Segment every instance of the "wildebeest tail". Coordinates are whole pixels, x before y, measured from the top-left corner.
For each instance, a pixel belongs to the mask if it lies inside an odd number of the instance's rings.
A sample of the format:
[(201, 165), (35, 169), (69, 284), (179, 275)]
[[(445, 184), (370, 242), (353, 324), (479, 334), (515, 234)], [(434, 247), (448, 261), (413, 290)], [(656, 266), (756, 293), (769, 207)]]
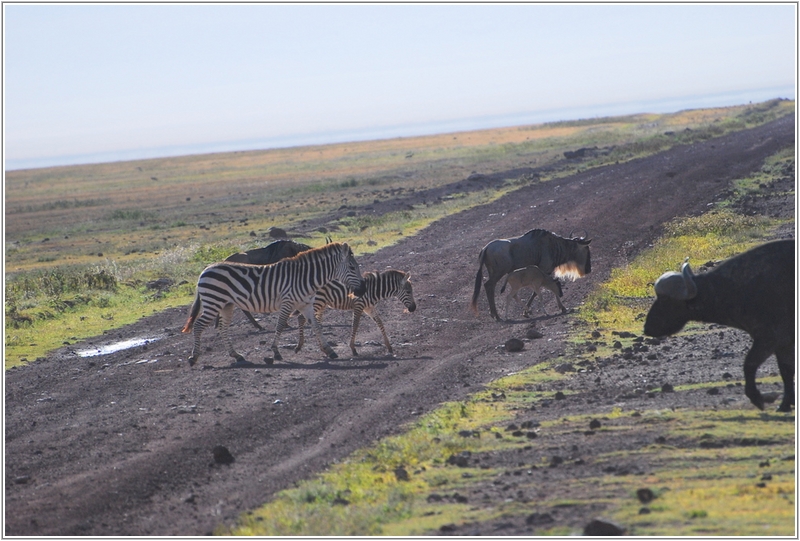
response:
[(479, 257), (479, 265), (476, 277), (474, 290), (471, 303), (471, 308), (473, 312), (477, 313), (477, 303), (478, 297), (480, 293), (480, 289), (482, 284), (482, 269), (484, 264), (485, 256), (485, 248), (480, 251)]
[(192, 332), (194, 323), (200, 311), (201, 305), (202, 304), (200, 299), (199, 290), (196, 295), (195, 299), (192, 305), (190, 315), (186, 323), (181, 332), (184, 333), (188, 333)]

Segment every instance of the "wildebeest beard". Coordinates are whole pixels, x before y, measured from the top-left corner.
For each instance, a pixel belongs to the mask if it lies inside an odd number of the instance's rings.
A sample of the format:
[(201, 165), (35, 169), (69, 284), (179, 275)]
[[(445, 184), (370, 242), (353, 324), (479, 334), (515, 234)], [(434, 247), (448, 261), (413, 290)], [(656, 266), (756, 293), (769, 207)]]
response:
[(574, 261), (570, 261), (555, 268), (553, 272), (554, 277), (569, 279), (573, 281), (585, 275), (582, 268)]

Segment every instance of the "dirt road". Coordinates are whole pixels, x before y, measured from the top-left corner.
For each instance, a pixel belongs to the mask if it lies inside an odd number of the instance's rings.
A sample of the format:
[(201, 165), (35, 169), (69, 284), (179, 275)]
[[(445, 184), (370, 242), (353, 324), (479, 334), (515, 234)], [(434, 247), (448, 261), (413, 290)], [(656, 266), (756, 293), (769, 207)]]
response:
[[(260, 363), (269, 353), (270, 333), (258, 335), (239, 313), (231, 330), (241, 353), (257, 367), (227, 370), (230, 360), (213, 330), (205, 334), (203, 343), (212, 346), (192, 369), (187, 363), (192, 337), (180, 334), (189, 307), (160, 313), (101, 337), (61, 349), (45, 359), (6, 372), (5, 405), (6, 535), (203, 535), (267, 500), (274, 494), (376, 439), (397, 432), (403, 424), (444, 401), (458, 400), (492, 380), (559, 354), (573, 326), (570, 315), (540, 319), (537, 326), (546, 337), (520, 355), (508, 355), (495, 347), (511, 337), (520, 337), (528, 326), (492, 321), (483, 293), (478, 317), (468, 310), (480, 248), (494, 238), (515, 236), (535, 227), (565, 235), (584, 228), (592, 238), (592, 274), (565, 287), (564, 304), (576, 307), (594, 286), (652, 242), (672, 217), (701, 213), (729, 189), (729, 181), (758, 169), (768, 155), (794, 144), (794, 120), (790, 115), (764, 126), (622, 164), (595, 169), (563, 179), (525, 187), (504, 198), (435, 223), (420, 234), (360, 260), (362, 271), (395, 268), (411, 271), (418, 307), (414, 314), (403, 314), (398, 304), (389, 302), (381, 309), (397, 356), (385, 358), (378, 329), (368, 320), (360, 329), (361, 357), (349, 360), (347, 316), (326, 315), (340, 359), (327, 362), (311, 341), (299, 355), (287, 349), (283, 360), (268, 367)], [(132, 338), (157, 338), (150, 344), (102, 356), (80, 357), (74, 351)], [(230, 465), (215, 465), (211, 450), (219, 444), (228, 448), (236, 460)], [(275, 316), (263, 316), (269, 332), (274, 328)], [(283, 333), (283, 344), (291, 344), (297, 333)], [(729, 334), (739, 351), (741, 337)]]

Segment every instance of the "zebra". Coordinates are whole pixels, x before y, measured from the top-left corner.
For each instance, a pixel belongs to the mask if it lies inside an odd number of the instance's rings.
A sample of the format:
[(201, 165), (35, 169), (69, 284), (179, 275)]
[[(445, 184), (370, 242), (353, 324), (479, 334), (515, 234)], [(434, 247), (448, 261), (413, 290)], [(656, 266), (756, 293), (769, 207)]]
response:
[[(355, 297), (342, 282), (336, 281), (329, 282), (317, 292), (314, 302), (314, 314), (317, 320), (321, 324), (323, 311), (328, 307), (339, 310), (353, 310), (353, 320), (350, 344), (353, 356), (359, 356), (355, 346), (355, 338), (362, 313), (365, 313), (373, 319), (380, 329), (389, 355), (394, 355), (382, 320), (374, 310), (375, 306), (380, 300), (396, 296), (405, 306), (408, 312), (413, 312), (417, 309), (409, 274), (395, 269), (382, 272), (367, 272), (363, 276), (366, 291), (362, 297)], [(299, 324), (299, 340), (295, 351), (299, 352), (304, 342), (303, 330), (306, 317), (302, 314), (298, 315)]]
[(312, 321), (312, 325), (322, 351), (331, 358), (338, 357), (331, 347), (323, 342), (320, 328), (313, 316), (313, 302), (316, 291), (333, 279), (343, 281), (359, 296), (365, 293), (364, 281), (361, 277), (358, 264), (350, 247), (345, 243), (330, 243), (267, 266), (238, 263), (215, 263), (203, 270), (198, 280), (196, 296), (191, 308), (190, 315), (181, 332), (194, 334), (194, 345), (189, 361), (190, 366), (195, 365), (200, 353), (200, 338), (204, 329), (220, 315), (220, 331), (228, 345), (230, 355), (239, 363), (246, 363), (244, 357), (235, 351), (228, 332), (234, 305), (248, 311), (260, 313), (280, 311), (272, 348), (274, 360), (282, 360), (277, 345), (281, 333), (287, 326), (288, 317), (296, 310)]
[[(272, 264), (289, 257), (292, 257), (304, 251), (311, 250), (310, 246), (287, 239), (277, 240), (264, 247), (233, 254), (225, 259), (224, 261), (229, 263), (232, 262), (262, 265)], [(260, 331), (263, 329), (250, 312), (244, 310), (243, 312), (247, 318), (256, 329)], [(215, 324), (218, 328), (219, 321), (218, 317)], [(329, 237), (328, 243), (331, 242)]]

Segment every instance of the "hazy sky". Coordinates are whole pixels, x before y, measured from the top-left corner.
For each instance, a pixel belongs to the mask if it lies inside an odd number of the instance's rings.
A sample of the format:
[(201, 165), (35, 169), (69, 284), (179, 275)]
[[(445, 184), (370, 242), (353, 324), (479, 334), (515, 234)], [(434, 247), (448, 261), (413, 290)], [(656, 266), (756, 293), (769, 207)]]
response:
[(81, 160), (94, 161), (173, 153), (219, 143), (251, 148), (254, 141), (285, 142), (316, 134), (318, 143), (360, 131), (410, 136), (433, 124), (466, 128), (473, 124), (454, 122), (480, 118), (502, 125), (526, 124), (536, 113), (580, 111), (592, 117), (614, 106), (617, 113), (638, 112), (660, 99), (698, 106), (725, 105), (724, 93), (737, 102), (794, 96), (796, 57), (796, 8), (795, 4), (751, 5), (390, 5), (66, 5), (4, 4), (4, 148), (7, 169)]

